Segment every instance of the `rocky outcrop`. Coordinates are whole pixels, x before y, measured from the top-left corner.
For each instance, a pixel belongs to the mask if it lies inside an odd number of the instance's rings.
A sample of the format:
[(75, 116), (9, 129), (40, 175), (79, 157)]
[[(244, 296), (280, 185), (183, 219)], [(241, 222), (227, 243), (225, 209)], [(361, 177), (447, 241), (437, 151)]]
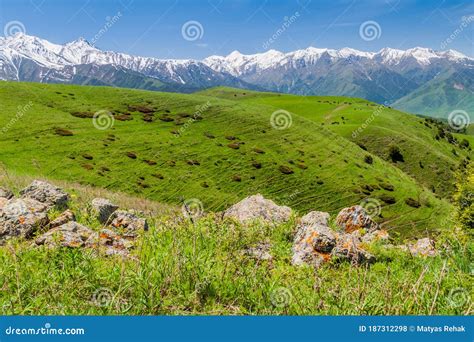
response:
[(116, 230), (120, 231), (123, 236), (132, 238), (136, 237), (138, 232), (143, 231), (147, 231), (149, 228), (147, 220), (143, 218), (138, 217), (133, 211), (116, 210), (111, 217), (112, 221), (110, 225)]
[(68, 222), (68, 223), (52, 229), (45, 233), (35, 239), (35, 242), (37, 246), (44, 245), (50, 247), (56, 247), (60, 246), (65, 247), (71, 247), (73, 248), (84, 247), (86, 242), (89, 238), (94, 232), (90, 229), (76, 222)]
[(107, 199), (101, 198), (94, 198), (91, 203), (94, 213), (99, 221), (103, 224), (108, 223), (111, 216), (111, 215), (120, 207), (112, 203)]
[(54, 228), (65, 224), (71, 221), (75, 221), (76, 220), (75, 215), (72, 211), (68, 209), (69, 210), (64, 211), (62, 214), (52, 221), (50, 222), (49, 226), (50, 228)]
[(264, 198), (262, 195), (258, 194), (246, 198), (231, 207), (224, 212), (224, 218), (232, 218), (242, 223), (248, 223), (254, 221), (260, 221), (266, 223), (282, 223), (288, 221), (291, 216), (291, 208), (284, 206), (279, 206), (272, 201)]
[(69, 195), (65, 192), (59, 188), (49, 183), (42, 181), (38, 180), (34, 180), (29, 186), (21, 191), (22, 198), (30, 198), (35, 200), (44, 204), (49, 208), (53, 207), (62, 208), (66, 207), (69, 200)]
[(49, 222), (46, 205), (30, 198), (26, 198), (22, 199), (11, 199), (6, 202), (0, 212), (0, 244), (5, 242), (5, 240), (15, 237), (20, 237), (27, 238), (32, 236), (35, 231), (46, 226)]
[(319, 267), (323, 262), (329, 260), (329, 254), (336, 243), (336, 235), (328, 225), (329, 221), (329, 214), (324, 212), (313, 211), (302, 217), (298, 225), (292, 249), (293, 253), (292, 260), (292, 264), (297, 265), (301, 265), (305, 263), (309, 264), (315, 267)]
[(374, 221), (362, 206), (357, 205), (351, 207), (345, 208), (340, 211), (336, 218), (336, 224), (341, 228), (343, 232), (350, 233), (357, 230), (361, 229), (365, 229), (370, 232), (376, 230), (380, 229), (379, 225)]
[(334, 259), (348, 261), (355, 265), (367, 264), (375, 262), (375, 257), (368, 252), (362, 248), (360, 239), (357, 235), (351, 234), (342, 234), (338, 239), (336, 246), (331, 250), (331, 255)]

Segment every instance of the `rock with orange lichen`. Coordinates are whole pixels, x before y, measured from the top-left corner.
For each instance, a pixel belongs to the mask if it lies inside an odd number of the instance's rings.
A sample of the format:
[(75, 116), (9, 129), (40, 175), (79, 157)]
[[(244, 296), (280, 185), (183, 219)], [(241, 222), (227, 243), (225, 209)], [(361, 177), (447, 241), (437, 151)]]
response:
[(344, 232), (349, 233), (361, 229), (365, 229), (370, 232), (380, 229), (379, 225), (374, 221), (362, 206), (357, 205), (351, 207), (345, 208), (340, 211), (336, 218), (336, 223)]
[(33, 199), (26, 198), (24, 199), (11, 199), (4, 203), (3, 207), (0, 210), (0, 244), (13, 237), (20, 237), (27, 238), (33, 235), (34, 232), (44, 227), (50, 222), (47, 213), (47, 206)]
[(100, 251), (101, 250), (107, 255), (119, 255), (126, 256), (129, 254), (129, 250), (133, 247), (133, 243), (113, 231), (109, 229), (103, 229), (97, 233), (92, 234), (85, 243), (85, 246), (96, 249)]
[(147, 231), (149, 228), (147, 220), (143, 218), (138, 217), (133, 211), (116, 210), (110, 218), (112, 220), (110, 226), (115, 230), (119, 231), (123, 236), (132, 238), (136, 237), (139, 231)]
[(338, 260), (351, 262), (354, 265), (369, 264), (375, 262), (375, 257), (368, 252), (363, 248), (361, 244), (361, 239), (357, 235), (353, 234), (344, 234), (339, 236), (337, 242), (336, 246), (332, 249), (331, 254), (332, 258)]
[(52, 229), (36, 238), (34, 243), (39, 246), (44, 245), (48, 247), (69, 247), (73, 248), (84, 247), (86, 242), (94, 232), (90, 229), (76, 222), (72, 221)]
[(298, 225), (292, 249), (293, 253), (292, 260), (292, 264), (297, 265), (301, 265), (305, 263), (318, 267), (330, 258), (330, 254), (329, 254), (336, 244), (337, 236), (328, 225), (329, 217), (328, 213), (313, 211), (302, 217)]
[(52, 228), (58, 227), (67, 223), (71, 221), (75, 221), (76, 220), (75, 215), (70, 209), (65, 210), (62, 214), (52, 221), (50, 222), (49, 227)]
[(380, 230), (376, 230), (366, 234), (361, 237), (361, 241), (365, 243), (380, 242), (387, 242), (390, 240), (390, 236), (387, 230), (382, 229)]
[(48, 206), (48, 209), (52, 207), (62, 208), (67, 206), (69, 199), (69, 195), (61, 189), (49, 183), (42, 181), (38, 180), (34, 180), (29, 186), (21, 191), (22, 198), (29, 198), (34, 199)]
[(279, 206), (272, 201), (264, 198), (261, 194), (257, 194), (246, 198), (232, 206), (224, 212), (224, 217), (233, 218), (242, 223), (246, 223), (259, 220), (268, 223), (282, 223), (288, 221), (291, 216), (291, 208), (284, 206)]

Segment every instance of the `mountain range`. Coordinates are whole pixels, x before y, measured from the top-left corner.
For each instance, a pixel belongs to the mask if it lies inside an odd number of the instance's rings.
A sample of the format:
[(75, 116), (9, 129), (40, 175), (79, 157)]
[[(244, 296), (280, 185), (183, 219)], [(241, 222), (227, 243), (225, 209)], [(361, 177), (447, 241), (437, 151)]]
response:
[(235, 51), (226, 56), (211, 56), (203, 60), (182, 60), (142, 57), (116, 52), (100, 50), (81, 38), (64, 45), (54, 44), (46, 40), (18, 32), (15, 36), (0, 37), (0, 80), (28, 81), (46, 83), (62, 83), (112, 86), (176, 92), (192, 92), (217, 86), (228, 86), (249, 89), (288, 93), (302, 95), (341, 95), (363, 98), (414, 113), (435, 117), (447, 117), (452, 110), (464, 110), (474, 118), (474, 59), (453, 50), (441, 51), (418, 47), (406, 50), (385, 48), (377, 52), (364, 52), (349, 48), (337, 50), (311, 47), (287, 53), (271, 50), (263, 53), (248, 55)]

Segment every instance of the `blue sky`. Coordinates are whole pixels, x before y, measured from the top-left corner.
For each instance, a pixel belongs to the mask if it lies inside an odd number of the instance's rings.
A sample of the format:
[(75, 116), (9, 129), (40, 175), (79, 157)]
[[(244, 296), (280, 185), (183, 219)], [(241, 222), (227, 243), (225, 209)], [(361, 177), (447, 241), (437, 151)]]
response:
[[(367, 51), (376, 51), (384, 47), (405, 49), (417, 46), (429, 47), (438, 50), (443, 47), (460, 51), (474, 57), (474, 1), (443, 1), (363, 0), (359, 1), (347, 0), (318, 1), (314, 0), (294, 0), (290, 1), (276, 0), (165, 0), (161, 1), (143, 0), (68, 0), (0, 0), (0, 27), (9, 29), (8, 23), (19, 21), (24, 25), (27, 34), (39, 36), (56, 43), (64, 43), (82, 36), (90, 41), (99, 35), (94, 44), (99, 48), (161, 58), (202, 58), (215, 54), (227, 54), (237, 49), (243, 53), (256, 53), (271, 49), (290, 51), (310, 46), (334, 48), (350, 47)], [(369, 20), (377, 32), (374, 39), (362, 39), (360, 32), (361, 25)], [(197, 22), (198, 36), (189, 36), (184, 40), (182, 31), (183, 25), (190, 21)], [(106, 32), (100, 33), (114, 16), (120, 16)], [(447, 44), (446, 40), (454, 34), (454, 38)], [(285, 21), (290, 24), (282, 30)], [(272, 36), (277, 38), (269, 43)]]

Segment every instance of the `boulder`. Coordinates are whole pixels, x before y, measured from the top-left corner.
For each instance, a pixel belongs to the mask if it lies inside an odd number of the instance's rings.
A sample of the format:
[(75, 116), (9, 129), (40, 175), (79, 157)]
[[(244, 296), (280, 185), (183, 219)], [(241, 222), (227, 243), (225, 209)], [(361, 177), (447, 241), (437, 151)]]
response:
[(354, 265), (369, 264), (375, 262), (375, 257), (369, 253), (361, 247), (361, 242), (360, 238), (353, 234), (344, 234), (339, 237), (336, 246), (332, 249), (331, 254), (332, 257), (337, 260), (343, 260), (351, 262)]
[(246, 198), (231, 207), (224, 212), (224, 218), (232, 218), (242, 223), (246, 223), (258, 220), (268, 223), (280, 223), (288, 221), (291, 216), (291, 210), (289, 207), (276, 205), (273, 201), (265, 199), (262, 195), (258, 194)]
[(381, 242), (388, 242), (390, 238), (388, 231), (381, 229), (382, 230), (377, 230), (370, 232), (366, 234), (361, 237), (361, 241), (364, 243)]
[(70, 210), (69, 209), (65, 211), (59, 216), (54, 220), (50, 222), (49, 227), (52, 228), (58, 227), (67, 223), (71, 221), (75, 221), (76, 219), (74, 213)]
[(379, 225), (376, 222), (375, 223), (362, 206), (357, 205), (351, 207), (345, 208), (340, 211), (336, 218), (336, 223), (344, 232), (349, 233), (361, 229), (365, 229), (370, 232), (380, 229)]
[(102, 229), (100, 232), (92, 234), (86, 242), (85, 244), (87, 248), (88, 247), (95, 248), (106, 247), (106, 249), (116, 249), (121, 251), (125, 251), (129, 249), (133, 246), (132, 242), (121, 237), (120, 235), (109, 229)]
[(108, 222), (110, 217), (119, 207), (116, 205), (112, 203), (107, 199), (101, 198), (94, 198), (91, 203), (93, 209), (99, 221), (103, 224), (107, 223)]
[(328, 225), (329, 219), (329, 214), (324, 212), (313, 211), (302, 217), (297, 227), (297, 231), (295, 237), (292, 250), (293, 254), (292, 259), (292, 264), (297, 265), (301, 265), (305, 263), (318, 267), (325, 261), (330, 260), (330, 253), (336, 244), (337, 236)]
[(29, 186), (21, 191), (22, 198), (31, 198), (42, 203), (46, 204), (48, 208), (55, 207), (61, 208), (66, 207), (69, 200), (69, 195), (59, 188), (49, 183), (42, 181), (34, 180)]
[(13, 198), (14, 196), (14, 194), (9, 190), (5, 188), (1, 187), (0, 188), (0, 198), (7, 199), (7, 200)]
[(268, 243), (259, 243), (254, 247), (248, 248), (244, 250), (244, 254), (250, 257), (260, 261), (271, 261), (273, 258), (270, 252), (271, 245)]
[(428, 257), (432, 257), (438, 255), (438, 252), (435, 247), (435, 243), (434, 240), (427, 238), (421, 238), (423, 239), (418, 239), (415, 244), (408, 245), (408, 249), (412, 255), (417, 256)]
[(94, 232), (90, 229), (76, 222), (71, 221), (58, 227), (52, 229), (38, 237), (35, 240), (36, 245), (44, 245), (50, 247), (57, 247), (59, 246), (76, 248), (79, 247), (84, 247), (85, 243)]
[(120, 232), (125, 237), (133, 238), (136, 237), (137, 233), (142, 230), (147, 231), (149, 227), (146, 219), (138, 217), (135, 213), (131, 211), (117, 210), (112, 215), (110, 219), (112, 220), (111, 225), (112, 227)]
[(0, 244), (6, 240), (13, 237), (19, 237), (28, 238), (37, 230), (46, 226), (49, 222), (46, 205), (30, 198), (23, 199), (10, 199), (5, 203), (0, 211)]

